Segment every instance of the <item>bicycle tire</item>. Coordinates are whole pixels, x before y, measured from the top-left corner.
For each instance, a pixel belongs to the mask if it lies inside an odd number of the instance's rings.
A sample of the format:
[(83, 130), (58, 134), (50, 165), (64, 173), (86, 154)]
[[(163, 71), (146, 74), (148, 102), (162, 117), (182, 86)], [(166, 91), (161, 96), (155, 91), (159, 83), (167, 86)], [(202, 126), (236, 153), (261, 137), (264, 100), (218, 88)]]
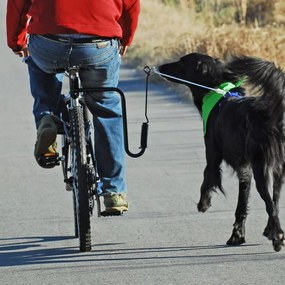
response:
[(77, 231), (79, 239), (79, 247), (81, 252), (90, 251), (91, 249), (91, 229), (90, 225), (89, 202), (87, 165), (86, 142), (84, 123), (83, 109), (81, 106), (77, 106), (70, 110), (71, 117), (72, 131), (72, 140), (71, 147), (73, 155), (72, 167), (73, 185), (73, 191), (75, 200), (75, 204), (74, 213), (77, 219), (77, 223), (75, 222), (75, 227), (77, 225)]
[(78, 238), (79, 237), (78, 230), (78, 223), (77, 212), (77, 208), (76, 203), (77, 205), (75, 191), (72, 191), (72, 198), (73, 204), (74, 220), (74, 224), (75, 234), (75, 238)]
[(67, 174), (70, 169), (68, 164), (70, 159), (71, 157), (72, 159), (72, 150), (70, 146), (70, 144), (66, 135), (64, 133), (63, 140), (63, 144), (62, 153), (65, 158), (63, 162), (62, 160), (62, 167), (65, 179), (66, 186), (66, 190), (69, 191), (70, 191), (70, 186), (72, 190), (72, 199), (74, 219), (75, 238), (78, 238), (78, 230), (77, 215), (76, 202), (75, 191), (73, 191), (72, 178), (68, 178)]

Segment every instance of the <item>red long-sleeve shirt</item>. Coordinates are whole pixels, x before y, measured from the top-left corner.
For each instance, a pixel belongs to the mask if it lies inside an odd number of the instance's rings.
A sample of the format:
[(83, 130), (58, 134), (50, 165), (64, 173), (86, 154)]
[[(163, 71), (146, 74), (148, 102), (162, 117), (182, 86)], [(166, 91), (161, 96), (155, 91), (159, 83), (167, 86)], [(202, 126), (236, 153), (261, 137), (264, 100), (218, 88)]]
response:
[(7, 0), (7, 7), (6, 23), (7, 29), (7, 41), (8, 45), (11, 49), (16, 50), (26, 45), (27, 34), (61, 34), (78, 33), (87, 34), (105, 37), (113, 37), (120, 38), (122, 45), (127, 46), (132, 42), (137, 25), (140, 8), (140, 0), (69, 0)]

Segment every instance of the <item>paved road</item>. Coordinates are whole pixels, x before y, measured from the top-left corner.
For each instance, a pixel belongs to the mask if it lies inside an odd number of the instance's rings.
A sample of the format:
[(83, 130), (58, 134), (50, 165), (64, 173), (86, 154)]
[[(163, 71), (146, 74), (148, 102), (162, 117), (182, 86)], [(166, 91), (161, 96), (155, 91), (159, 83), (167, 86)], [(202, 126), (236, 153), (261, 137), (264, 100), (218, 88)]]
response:
[[(33, 149), (35, 134), (31, 112), (32, 101), (28, 90), (26, 66), (10, 53), (5, 44), (4, 18), (5, 4), (1, 1), (1, 32), (0, 55), (1, 59), (0, 150), (0, 174), (1, 180), (0, 203), (0, 281), (2, 285), (19, 284), (95, 284), (99, 285), (114, 284), (119, 285), (134, 284), (165, 285), (180, 284), (226, 285), (237, 284), (284, 284), (285, 270), (285, 251), (274, 253), (270, 243), (261, 235), (267, 219), (263, 203), (253, 188), (247, 225), (247, 243), (239, 247), (228, 247), (224, 244), (230, 236), (237, 196), (237, 182), (231, 171), (225, 168), (224, 181), (227, 197), (220, 194), (214, 196), (212, 208), (205, 214), (197, 213), (196, 208), (204, 163), (204, 151), (201, 120), (190, 102), (184, 101), (162, 86), (151, 84), (149, 103), (150, 126), (148, 148), (144, 156), (138, 159), (127, 158), (128, 197), (130, 202), (130, 211), (122, 217), (108, 218), (92, 218), (93, 251), (89, 253), (78, 253), (78, 240), (73, 238), (73, 219), (70, 193), (64, 190), (60, 169), (45, 170), (38, 168), (33, 158)], [(140, 78), (144, 73), (123, 67), (121, 75), (121, 88), (127, 92), (128, 113), (130, 133), (130, 145), (133, 151), (137, 150), (140, 125), (143, 119), (144, 82)], [(280, 216), (285, 228), (285, 199), (282, 195)]]

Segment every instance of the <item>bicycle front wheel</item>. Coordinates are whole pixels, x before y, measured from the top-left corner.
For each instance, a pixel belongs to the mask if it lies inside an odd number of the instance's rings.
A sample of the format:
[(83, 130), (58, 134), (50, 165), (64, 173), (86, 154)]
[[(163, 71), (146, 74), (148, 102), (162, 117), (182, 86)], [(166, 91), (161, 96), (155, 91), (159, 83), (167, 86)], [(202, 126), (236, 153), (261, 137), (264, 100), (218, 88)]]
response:
[(87, 163), (86, 142), (86, 138), (84, 124), (83, 108), (81, 106), (77, 106), (70, 110), (71, 115), (72, 133), (72, 141), (71, 145), (72, 159), (72, 166), (71, 168), (73, 180), (73, 187), (75, 202), (75, 213), (77, 221), (77, 230), (79, 239), (79, 243), (80, 251), (84, 252), (91, 250), (91, 229), (90, 225), (89, 202), (89, 193), (88, 176)]

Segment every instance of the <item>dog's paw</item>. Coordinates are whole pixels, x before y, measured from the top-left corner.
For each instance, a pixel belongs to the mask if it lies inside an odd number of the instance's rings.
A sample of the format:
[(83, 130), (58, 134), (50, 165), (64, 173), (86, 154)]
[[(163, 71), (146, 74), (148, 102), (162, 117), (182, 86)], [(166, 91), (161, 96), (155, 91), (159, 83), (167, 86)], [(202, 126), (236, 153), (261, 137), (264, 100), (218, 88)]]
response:
[(197, 206), (197, 208), (199, 212), (203, 212), (203, 213), (207, 211), (211, 206), (211, 202), (210, 201), (204, 202), (206, 201), (202, 201), (200, 200)]
[(198, 211), (201, 212), (206, 212), (211, 206), (211, 199), (212, 197), (211, 192), (205, 192), (201, 194), (199, 202), (197, 206)]
[(275, 251), (278, 252), (284, 247), (284, 234), (279, 234), (279, 238), (277, 239), (272, 239), (272, 243)]
[(240, 231), (233, 231), (232, 235), (229, 240), (228, 240), (226, 244), (232, 246), (240, 245), (246, 242), (245, 239), (244, 233), (243, 235)]
[(268, 238), (268, 239), (272, 241), (272, 244), (275, 251), (278, 252), (284, 247), (285, 243), (284, 240), (285, 242), (284, 236), (284, 232), (281, 230), (274, 232), (274, 230), (270, 225), (270, 223), (269, 222), (265, 229), (263, 233), (264, 236)]

